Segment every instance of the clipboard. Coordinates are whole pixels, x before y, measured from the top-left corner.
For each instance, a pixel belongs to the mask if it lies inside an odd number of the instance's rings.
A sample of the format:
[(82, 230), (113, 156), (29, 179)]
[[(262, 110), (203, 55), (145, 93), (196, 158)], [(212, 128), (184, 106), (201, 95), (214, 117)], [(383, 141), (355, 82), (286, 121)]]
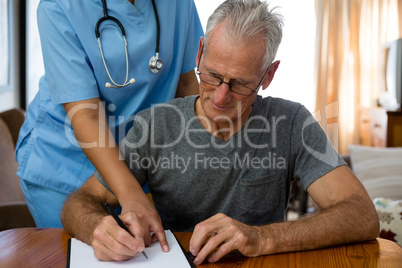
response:
[(114, 267), (131, 266), (135, 265), (135, 267), (167, 267), (178, 268), (185, 267), (196, 268), (196, 266), (193, 262), (191, 253), (185, 251), (183, 247), (177, 239), (175, 235), (169, 230), (165, 230), (166, 237), (168, 241), (170, 250), (167, 254), (163, 252), (158, 242), (154, 243), (146, 248), (148, 259), (145, 259), (141, 254), (137, 254), (134, 258), (126, 261), (112, 262), (100, 261), (94, 256), (92, 247), (74, 238), (68, 239), (67, 258), (66, 268), (84, 267), (88, 268), (95, 267), (99, 268), (102, 267)]

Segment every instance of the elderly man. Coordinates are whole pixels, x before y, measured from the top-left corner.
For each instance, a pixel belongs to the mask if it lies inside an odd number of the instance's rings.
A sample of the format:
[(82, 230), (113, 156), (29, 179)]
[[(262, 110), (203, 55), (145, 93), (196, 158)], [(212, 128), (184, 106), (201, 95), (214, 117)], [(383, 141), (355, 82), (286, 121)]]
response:
[[(274, 59), (281, 39), (281, 17), (269, 10), (267, 4), (256, 0), (228, 0), (219, 7), (209, 19), (205, 37), (200, 40), (197, 60), (200, 83), (200, 95), (180, 99), (143, 111), (136, 116), (131, 129), (120, 145), (120, 150), (132, 174), (128, 174), (135, 182), (136, 195), (132, 197), (134, 210), (120, 216), (134, 237), (132, 237), (115, 223), (112, 217), (107, 215), (102, 206), (103, 201), (118, 206), (117, 200), (102, 178), (102, 174), (97, 173), (79, 190), (67, 200), (62, 215), (62, 220), (67, 232), (93, 246), (96, 256), (103, 260), (125, 260), (142, 251), (147, 244), (158, 240), (164, 252), (169, 250), (163, 230), (193, 231), (190, 248), (197, 265), (206, 260), (213, 262), (235, 249), (248, 257), (281, 252), (304, 250), (377, 238), (379, 226), (376, 211), (364, 188), (332, 147), (320, 126), (301, 104), (269, 97), (264, 99), (256, 94), (269, 86), (279, 65)], [(301, 187), (305, 188), (320, 208), (320, 213), (291, 222), (284, 221), (291, 183), (297, 179)], [(140, 188), (147, 181), (153, 197), (154, 206)]]

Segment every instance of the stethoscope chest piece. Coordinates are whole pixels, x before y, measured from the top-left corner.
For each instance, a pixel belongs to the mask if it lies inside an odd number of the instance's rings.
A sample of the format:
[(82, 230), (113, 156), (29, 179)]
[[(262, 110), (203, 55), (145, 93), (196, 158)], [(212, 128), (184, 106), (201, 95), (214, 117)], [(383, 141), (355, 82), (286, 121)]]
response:
[(157, 52), (156, 55), (151, 57), (149, 61), (149, 68), (153, 74), (157, 73), (162, 69), (163, 65), (162, 61), (159, 57), (159, 56)]

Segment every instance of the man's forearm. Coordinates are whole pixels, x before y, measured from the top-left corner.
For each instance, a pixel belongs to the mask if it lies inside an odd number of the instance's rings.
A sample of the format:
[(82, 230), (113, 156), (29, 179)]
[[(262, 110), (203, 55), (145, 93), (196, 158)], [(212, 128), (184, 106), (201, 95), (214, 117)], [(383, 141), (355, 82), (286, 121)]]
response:
[(261, 228), (264, 240), (266, 250), (265, 254), (270, 254), (282, 252), (297, 251), (306, 250), (325, 247), (338, 244), (375, 239), (378, 235), (378, 218), (375, 210), (365, 207), (364, 202), (359, 202), (359, 200), (350, 200), (335, 205), (318, 213), (293, 221), (271, 224)]
[(101, 220), (107, 214), (103, 209), (101, 200), (92, 195), (83, 194), (79, 191), (72, 194), (66, 201), (61, 215), (61, 219), (64, 227), (67, 232), (74, 237), (85, 242), (90, 245), (91, 241), (92, 234), (95, 228)]

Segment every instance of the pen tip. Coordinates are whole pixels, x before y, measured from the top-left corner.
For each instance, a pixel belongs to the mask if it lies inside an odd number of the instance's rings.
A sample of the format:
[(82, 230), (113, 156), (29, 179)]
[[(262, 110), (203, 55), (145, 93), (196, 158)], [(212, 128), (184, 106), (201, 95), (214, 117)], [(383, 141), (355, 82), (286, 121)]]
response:
[(148, 258), (148, 257), (144, 251), (142, 251), (142, 253), (146, 258), (147, 260)]

